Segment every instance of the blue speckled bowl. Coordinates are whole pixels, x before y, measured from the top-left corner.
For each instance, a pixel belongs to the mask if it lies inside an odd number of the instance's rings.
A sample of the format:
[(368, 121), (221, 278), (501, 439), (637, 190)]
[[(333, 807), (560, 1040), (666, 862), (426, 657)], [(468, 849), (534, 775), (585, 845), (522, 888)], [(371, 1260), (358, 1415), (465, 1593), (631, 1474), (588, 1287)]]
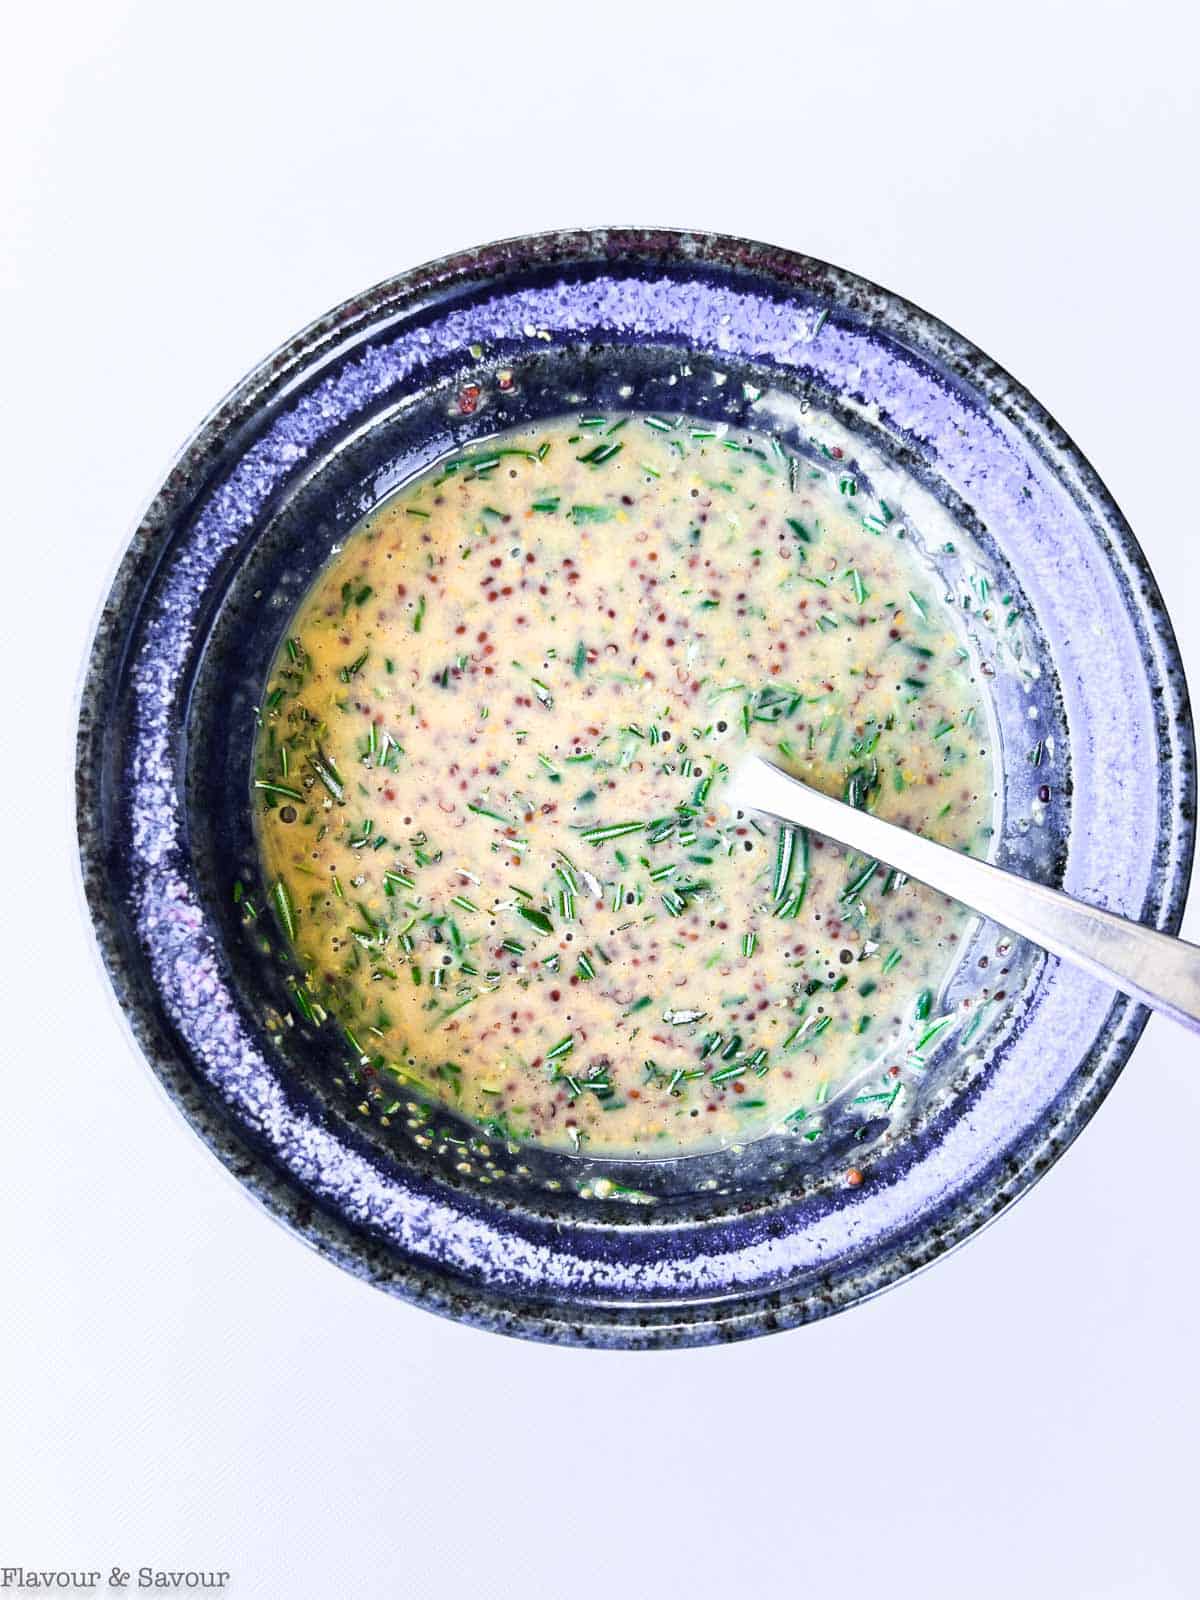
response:
[[(518, 420), (617, 405), (752, 422), (762, 390), (795, 401), (792, 448), (806, 451), (805, 417), (828, 415), (851, 439), (847, 459), (869, 490), (871, 470), (903, 469), (918, 502), (950, 511), (963, 539), (932, 554), (994, 674), (989, 687), (1000, 752), (999, 861), (1171, 932), (1181, 916), (1194, 836), (1195, 759), (1182, 670), (1161, 600), (1135, 540), (1093, 470), (1028, 393), (937, 320), (848, 273), (785, 251), (715, 235), (617, 229), (516, 239), (434, 263), (376, 287), (315, 323), (243, 380), (186, 447), (133, 537), (99, 622), (83, 693), (78, 742), (77, 814), (86, 890), (106, 968), (146, 1057), (199, 1135), (277, 1217), (342, 1266), (406, 1298), (484, 1327), (565, 1343), (649, 1348), (737, 1338), (810, 1321), (877, 1292), (966, 1238), (1030, 1186), (1083, 1127), (1130, 1053), (1146, 1013), (1101, 985), (981, 926), (945, 999), (949, 1007), (980, 1005), (980, 971), (991, 976), (985, 1026), (929, 1063), (902, 1121), (849, 1093), (828, 1108), (816, 1141), (772, 1137), (740, 1150), (666, 1162), (614, 1163), (487, 1145), (451, 1115), (381, 1117), (348, 1070), (338, 1038), (296, 1017), (272, 929), (233, 904), (233, 881), (256, 882), (247, 788), (255, 705), (284, 622), (331, 546), (381, 495), (449, 449)], [(465, 383), (479, 386), (479, 406), (465, 415), (456, 400)]]

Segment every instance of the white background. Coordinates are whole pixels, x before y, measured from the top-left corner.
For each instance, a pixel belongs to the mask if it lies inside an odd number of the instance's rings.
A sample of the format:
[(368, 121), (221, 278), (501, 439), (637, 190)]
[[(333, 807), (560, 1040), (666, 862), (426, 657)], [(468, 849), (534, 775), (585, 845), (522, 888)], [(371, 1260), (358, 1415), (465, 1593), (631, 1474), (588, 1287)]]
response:
[(850, 267), (932, 308), (1018, 375), (1085, 448), (1130, 518), (1167, 593), (1193, 682), (1200, 682), (1200, 525), (1197, 520), (1197, 33), (1185, 4), (1026, 3), (624, 4), (176, 4), (96, 1), (20, 7), (6, 28), (0, 113), (4, 419), (3, 862), (6, 1015), (0, 1085), (0, 1564), (231, 1568), (234, 1596), (615, 1597), (885, 1592), (900, 1597), (1169, 1597), (1200, 1595), (1194, 1439), (1199, 1425), (1196, 1183), (1200, 1064), (1194, 1037), (1156, 1021), (1088, 1133), (1011, 1216), (918, 1280), (827, 1324), (735, 1348), (617, 1357), (523, 1345), (439, 1321), (364, 1287), (311, 1254), (260, 1213), (187, 1130), (128, 1047), (93, 962), (73, 881), (66, 800), (73, 693), (92, 614), (134, 517), (185, 434), (244, 370), (311, 317), (376, 279), (445, 251), (532, 228), (609, 221), (711, 226), (792, 246)]

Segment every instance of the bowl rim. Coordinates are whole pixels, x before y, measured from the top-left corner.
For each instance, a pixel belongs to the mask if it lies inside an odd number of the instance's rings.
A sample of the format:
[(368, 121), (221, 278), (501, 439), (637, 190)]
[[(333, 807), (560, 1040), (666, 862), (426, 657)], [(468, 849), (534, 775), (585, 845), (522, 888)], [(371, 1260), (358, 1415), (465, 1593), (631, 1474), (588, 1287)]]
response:
[[(221, 1101), (192, 1080), (181, 1052), (143, 993), (114, 921), (103, 851), (99, 767), (105, 729), (124, 659), (126, 601), (148, 583), (164, 532), (216, 469), (230, 436), (337, 356), (344, 344), (366, 329), (376, 332), (469, 286), (517, 269), (641, 261), (742, 268), (835, 301), (869, 321), (911, 322), (947, 369), (985, 397), (1026, 436), (1037, 435), (1103, 511), (1105, 528), (1138, 582), (1145, 622), (1160, 649), (1179, 753), (1180, 804), (1170, 837), (1176, 863), (1160, 860), (1155, 925), (1173, 934), (1182, 921), (1195, 847), (1197, 786), (1194, 736), (1184, 667), (1162, 595), (1142, 548), (1115, 500), (1071, 437), (1012, 375), (938, 317), (860, 275), (800, 252), (719, 232), (666, 228), (616, 227), (550, 230), (514, 236), (437, 258), (382, 280), (317, 317), (261, 360), (219, 400), (180, 448), (118, 557), (87, 644), (76, 696), (74, 813), (79, 874), (95, 947), (126, 1029), (147, 1068), (189, 1125), (259, 1205), (329, 1260), (411, 1302), (472, 1325), (538, 1340), (593, 1347), (656, 1348), (733, 1340), (813, 1321), (876, 1295), (964, 1243), (1033, 1186), (1081, 1132), (1122, 1071), (1149, 1018), (1148, 1010), (1118, 994), (1108, 1013), (1105, 1029), (1079, 1066), (1097, 1065), (1059, 1119), (1029, 1132), (1006, 1175), (959, 1198), (886, 1259), (859, 1265), (819, 1292), (751, 1291), (680, 1310), (534, 1302), (486, 1284), (458, 1284), (451, 1274), (400, 1261), (374, 1245), (363, 1228), (316, 1202), (293, 1175), (256, 1147)], [(1155, 710), (1161, 724), (1168, 715), (1160, 698)]]

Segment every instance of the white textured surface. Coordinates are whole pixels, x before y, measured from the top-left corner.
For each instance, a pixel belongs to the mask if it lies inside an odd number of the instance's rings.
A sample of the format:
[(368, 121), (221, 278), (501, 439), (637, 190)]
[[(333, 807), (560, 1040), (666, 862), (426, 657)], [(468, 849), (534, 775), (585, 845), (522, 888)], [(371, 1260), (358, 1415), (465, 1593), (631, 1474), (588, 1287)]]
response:
[[(1195, 322), (1160, 323), (1200, 242), (1189, 194), (1198, 123), (1189, 73), (1198, 40), (1182, 6), (1013, 4), (1003, 17), (936, 3), (857, 6), (855, 33), (841, 34), (828, 7), (609, 7), (569, 13), (571, 37), (555, 36), (548, 6), (473, 7), (403, 18), (399, 7), (213, 4), (198, 12), (111, 0), (25, 12), (26, 41), (0, 102), (9, 319), (4, 436), (15, 443), (6, 548), (16, 553), (0, 647), (16, 688), (5, 697), (14, 841), (6, 853), (10, 995), (0, 1143), (4, 1324), (0, 1392), (0, 1564), (231, 1568), (230, 1594), (276, 1597), (710, 1595), (876, 1586), (905, 1597), (1175, 1597), (1197, 1592), (1190, 1510), (1199, 1316), (1190, 1131), (1200, 1111), (1200, 1060), (1183, 1032), (1153, 1023), (1122, 1082), (1080, 1143), (1016, 1211), (957, 1256), (876, 1303), (812, 1329), (723, 1351), (616, 1357), (522, 1346), (440, 1322), (370, 1291), (288, 1240), (205, 1154), (128, 1052), (83, 938), (70, 878), (62, 788), (74, 676), (91, 610), (140, 501), (194, 420), (266, 349), (352, 289), (444, 250), (532, 227), (584, 221), (666, 221), (754, 234), (837, 260), (931, 307), (1015, 372), (1079, 440), (1130, 517), (1169, 596), (1192, 681), (1200, 681), (1200, 530), (1193, 509)], [(1167, 263), (1165, 285), (1144, 282), (1146, 263)]]

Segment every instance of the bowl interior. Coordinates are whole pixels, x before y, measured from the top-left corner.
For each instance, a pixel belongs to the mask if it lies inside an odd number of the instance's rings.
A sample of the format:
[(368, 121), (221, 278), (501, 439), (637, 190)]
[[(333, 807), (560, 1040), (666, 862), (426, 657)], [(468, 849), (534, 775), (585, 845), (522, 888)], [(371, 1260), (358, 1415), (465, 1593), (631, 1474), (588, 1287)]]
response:
[[(625, 410), (678, 413), (735, 426), (764, 426), (763, 395), (804, 399), (804, 412), (773, 427), (798, 457), (821, 461), (821, 444), (846, 434), (830, 410), (837, 396), (813, 387), (780, 391), (777, 376), (754, 362), (699, 362), (682, 346), (633, 344), (495, 350), (488, 362), (448, 363), (398, 408), (384, 402), (282, 489), (214, 592), (188, 693), (188, 822), (192, 866), (203, 888), (207, 913), (222, 925), (229, 980), (264, 1049), (272, 1049), (290, 1088), (385, 1160), (417, 1165), (464, 1189), (480, 1182), (512, 1201), (586, 1215), (607, 1184), (655, 1198), (660, 1212), (679, 1215), (700, 1200), (708, 1211), (774, 1199), (784, 1189), (837, 1181), (873, 1148), (921, 1125), (982, 1070), (1023, 1010), (1042, 963), (1034, 948), (982, 923), (967, 942), (942, 999), (945, 1013), (960, 1011), (974, 1024), (964, 1046), (961, 1027), (904, 1086), (908, 1098), (886, 1108), (852, 1083), (825, 1108), (817, 1140), (782, 1132), (729, 1149), (655, 1160), (582, 1157), (530, 1146), (500, 1146), (442, 1104), (431, 1107), (411, 1090), (378, 1102), (334, 1021), (317, 1027), (297, 1009), (286, 951), (271, 918), (245, 912), (269, 904), (256, 853), (250, 806), (249, 759), (268, 671), (288, 620), (330, 552), (380, 499), (444, 453), (504, 428), (568, 413)], [(996, 861), (1048, 882), (1060, 876), (1069, 832), (1069, 741), (1052, 656), (1014, 576), (982, 528), (969, 535), (963, 506), (955, 506), (953, 551), (909, 518), (904, 536), (920, 545), (981, 643), (991, 676), (982, 676), (997, 754)], [(851, 459), (864, 516), (875, 501), (869, 468), (891, 466), (879, 433), (856, 425)], [(1031, 761), (1030, 707), (1037, 711), (1036, 734), (1058, 753), (1051, 802), (1037, 801), (1052, 763)], [(463, 417), (456, 399), (467, 379), (490, 397), (486, 406)], [(950, 489), (926, 472), (925, 493), (949, 501)]]

